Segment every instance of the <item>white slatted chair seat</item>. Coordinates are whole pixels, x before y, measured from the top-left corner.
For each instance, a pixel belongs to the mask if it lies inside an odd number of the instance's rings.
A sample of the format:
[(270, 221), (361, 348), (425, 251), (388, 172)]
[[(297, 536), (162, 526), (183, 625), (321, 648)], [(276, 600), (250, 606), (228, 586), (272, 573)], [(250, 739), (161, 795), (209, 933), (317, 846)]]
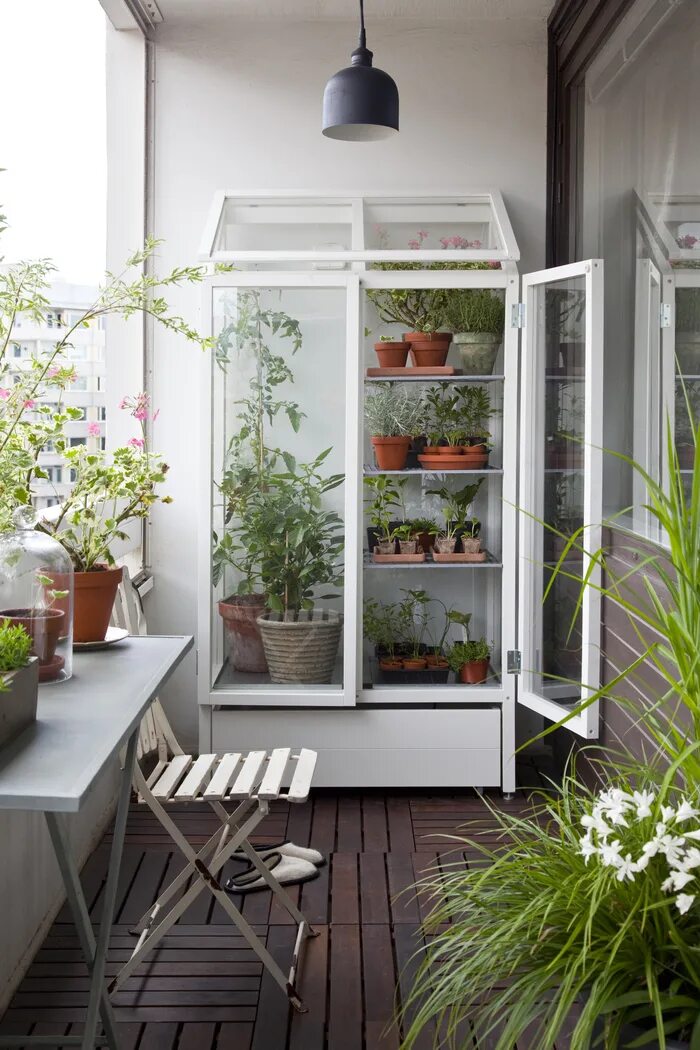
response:
[[(293, 755), (290, 748), (279, 748), (270, 752), (258, 751), (243, 755), (238, 753), (206, 754), (195, 757), (184, 754), (176, 754), (165, 764), (156, 764), (157, 776), (151, 774), (149, 786), (154, 798), (162, 804), (189, 802), (230, 802), (248, 799), (270, 801), (282, 800), (297, 804), (308, 800), (317, 757), (315, 752), (305, 749)], [(139, 801), (147, 804), (147, 799), (140, 795)]]
[[(133, 787), (139, 802), (149, 807), (188, 862), (131, 931), (140, 936), (133, 952), (109, 986), (110, 994), (123, 985), (202, 891), (211, 891), (295, 1009), (305, 1009), (295, 988), (305, 939), (315, 934), (302, 913), (249, 842), (252, 834), (269, 811), (269, 802), (281, 800), (296, 804), (305, 802), (309, 796), (317, 757), (315, 752), (304, 748), (294, 755), (289, 747), (240, 753), (188, 755), (183, 752), (157, 698), (141, 723)], [(290, 970), (285, 974), (219, 882), (220, 870), (234, 854), (246, 857), (296, 923), (297, 931)], [(204, 845), (195, 850), (167, 811), (185, 803), (206, 803), (221, 821), (219, 827)], [(113, 613), (113, 622), (135, 634), (146, 634), (146, 625), (138, 595), (125, 569)], [(144, 774), (141, 763), (149, 759), (148, 775)]]

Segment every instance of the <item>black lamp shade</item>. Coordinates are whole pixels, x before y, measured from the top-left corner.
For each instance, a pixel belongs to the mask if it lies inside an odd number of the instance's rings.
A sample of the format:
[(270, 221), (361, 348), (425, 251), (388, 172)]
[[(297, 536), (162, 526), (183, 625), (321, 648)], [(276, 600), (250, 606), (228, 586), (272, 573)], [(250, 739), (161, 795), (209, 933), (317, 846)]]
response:
[(361, 46), (351, 56), (352, 65), (337, 72), (327, 83), (323, 99), (323, 134), (330, 138), (354, 141), (385, 139), (399, 130), (399, 98), (397, 86), (392, 78), (385, 72), (372, 66), (372, 52)]

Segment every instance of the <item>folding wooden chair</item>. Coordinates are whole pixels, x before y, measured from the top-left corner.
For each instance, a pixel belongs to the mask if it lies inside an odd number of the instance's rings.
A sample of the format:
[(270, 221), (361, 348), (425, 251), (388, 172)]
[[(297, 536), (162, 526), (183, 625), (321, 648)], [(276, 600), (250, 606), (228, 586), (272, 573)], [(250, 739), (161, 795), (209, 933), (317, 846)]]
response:
[[(133, 785), (140, 803), (147, 804), (188, 862), (131, 931), (139, 937), (131, 957), (108, 987), (110, 993), (116, 991), (145, 959), (203, 890), (213, 894), (296, 1010), (305, 1011), (296, 989), (305, 938), (316, 935), (303, 915), (248, 840), (269, 811), (270, 802), (279, 799), (297, 804), (307, 801), (317, 757), (314, 751), (304, 749), (294, 756), (288, 748), (232, 754), (191, 756), (183, 753), (157, 698), (142, 722)], [(285, 974), (218, 880), (226, 861), (238, 850), (244, 854), (298, 926), (289, 973)], [(199, 850), (195, 851), (166, 810), (169, 806), (183, 802), (208, 804), (221, 822), (219, 828)], [(146, 633), (139, 597), (125, 574), (115, 606), (114, 620), (134, 633)], [(149, 757), (156, 757), (155, 765), (146, 777), (140, 763)], [(236, 803), (230, 814), (223, 803)], [(182, 893), (192, 875), (192, 884)]]

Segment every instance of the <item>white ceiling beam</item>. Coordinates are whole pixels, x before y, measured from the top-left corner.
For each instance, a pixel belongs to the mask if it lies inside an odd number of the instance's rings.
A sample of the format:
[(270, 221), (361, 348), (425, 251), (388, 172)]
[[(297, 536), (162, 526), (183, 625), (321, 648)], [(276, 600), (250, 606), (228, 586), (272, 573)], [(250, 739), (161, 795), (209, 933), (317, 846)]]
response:
[(152, 28), (163, 21), (163, 17), (155, 0), (98, 0), (114, 28), (118, 30), (132, 30), (137, 29), (144, 33), (148, 33)]

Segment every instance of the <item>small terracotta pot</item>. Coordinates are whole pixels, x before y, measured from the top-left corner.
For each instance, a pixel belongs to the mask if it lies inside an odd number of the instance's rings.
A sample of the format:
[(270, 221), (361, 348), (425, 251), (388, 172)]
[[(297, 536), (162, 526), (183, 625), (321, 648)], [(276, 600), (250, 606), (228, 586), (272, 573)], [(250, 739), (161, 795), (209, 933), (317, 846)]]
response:
[(481, 469), (487, 465), (489, 453), (485, 445), (479, 444), (480, 445), (462, 446), (462, 452), (464, 459), (465, 469)]
[(447, 445), (443, 446), (436, 446), (435, 449), (438, 455), (451, 456), (458, 455), (462, 455), (464, 451), (464, 446), (458, 445)]
[(100, 565), (90, 572), (74, 572), (74, 604), (73, 637), (74, 642), (90, 642), (104, 640), (107, 630), (118, 587), (122, 579), (123, 571), (121, 567), (111, 569)]
[(7, 617), (13, 626), (21, 626), (32, 639), (32, 654), (38, 658), (40, 667), (51, 664), (61, 635), (65, 617), (65, 613), (58, 609), (51, 609), (40, 612), (31, 608), (19, 608), (0, 611), (0, 623)]
[(398, 671), (402, 669), (402, 661), (399, 659), (381, 658), (379, 661), (379, 666), (382, 671)]
[(380, 367), (405, 367), (408, 355), (409, 344), (405, 342), (390, 342), (386, 341), (373, 344), (375, 349)]
[(372, 436), (371, 441), (374, 448), (375, 456), (378, 469), (387, 471), (404, 469), (408, 456), (411, 439), (410, 437), (392, 437)]
[(402, 668), (406, 671), (417, 671), (424, 670), (427, 666), (427, 660), (423, 656), (418, 658), (404, 658), (402, 661)]
[(252, 594), (250, 595), (233, 595), (219, 602), (218, 609), (223, 621), (229, 640), (232, 661), (234, 669), (244, 672), (263, 674), (268, 672), (268, 666), (264, 651), (260, 629), (257, 620), (264, 612), (267, 606), (266, 594)]
[(488, 660), (481, 660), (463, 664), (460, 669), (459, 676), (461, 683), (474, 685), (483, 683), (487, 679), (489, 662)]
[(426, 658), (428, 668), (444, 668), (448, 666), (448, 661), (442, 657), (437, 655), (428, 655)]

